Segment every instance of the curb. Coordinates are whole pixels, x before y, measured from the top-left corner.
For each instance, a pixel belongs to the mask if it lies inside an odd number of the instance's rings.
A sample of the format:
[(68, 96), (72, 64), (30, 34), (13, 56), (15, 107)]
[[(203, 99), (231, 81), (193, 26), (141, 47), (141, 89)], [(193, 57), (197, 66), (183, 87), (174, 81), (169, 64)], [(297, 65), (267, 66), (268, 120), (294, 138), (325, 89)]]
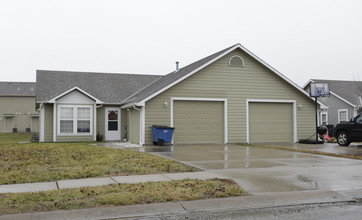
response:
[(272, 193), (258, 194), (253, 196), (249, 196), (225, 198), (188, 201), (165, 203), (111, 207), (83, 209), (64, 211), (59, 211), (19, 214), (0, 216), (0, 220), (23, 220), (68, 219), (97, 219), (136, 218), (167, 217), (173, 215), (188, 215), (198, 213), (210, 213), (234, 211), (289, 206), (316, 204), (341, 203), (348, 202), (356, 202), (356, 200), (350, 198), (342, 195), (337, 192), (328, 190), (312, 190), (310, 191)]

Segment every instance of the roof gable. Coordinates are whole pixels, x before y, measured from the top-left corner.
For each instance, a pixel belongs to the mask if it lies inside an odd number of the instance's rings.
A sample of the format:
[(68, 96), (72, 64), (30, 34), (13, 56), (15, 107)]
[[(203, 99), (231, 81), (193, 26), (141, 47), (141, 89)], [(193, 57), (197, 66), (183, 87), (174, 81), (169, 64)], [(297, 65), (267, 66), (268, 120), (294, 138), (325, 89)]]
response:
[(145, 102), (151, 99), (164, 91), (196, 73), (202, 69), (208, 66), (236, 49), (240, 49), (249, 55), (271, 71), (291, 85), (300, 92), (309, 97), (308, 93), (301, 88), (296, 84), (275, 69), (254, 54), (248, 50), (240, 44), (236, 44), (202, 59), (184, 67), (180, 69), (162, 77), (153, 83), (149, 85), (142, 90), (128, 98), (122, 103), (126, 107), (134, 105), (143, 106)]
[(91, 95), (85, 91), (76, 86), (72, 88), (59, 95), (48, 101), (50, 103), (55, 103), (58, 99), (67, 95), (76, 90), (80, 92), (84, 95), (88, 97), (96, 102), (96, 104), (103, 104), (103, 102)]

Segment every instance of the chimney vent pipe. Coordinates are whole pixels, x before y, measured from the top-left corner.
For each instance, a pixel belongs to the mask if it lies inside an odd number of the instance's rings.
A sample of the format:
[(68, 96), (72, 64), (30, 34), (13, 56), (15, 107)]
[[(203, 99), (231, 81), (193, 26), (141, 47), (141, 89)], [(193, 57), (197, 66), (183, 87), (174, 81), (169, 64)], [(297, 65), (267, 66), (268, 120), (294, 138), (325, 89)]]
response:
[(180, 70), (179, 69), (179, 61), (176, 61), (176, 71)]

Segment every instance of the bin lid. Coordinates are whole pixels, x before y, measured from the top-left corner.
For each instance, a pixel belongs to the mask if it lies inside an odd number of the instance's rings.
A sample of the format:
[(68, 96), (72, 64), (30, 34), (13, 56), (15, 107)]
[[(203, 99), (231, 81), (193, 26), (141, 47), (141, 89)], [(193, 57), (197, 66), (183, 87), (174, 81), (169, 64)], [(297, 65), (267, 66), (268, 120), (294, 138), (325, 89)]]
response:
[(175, 129), (173, 127), (162, 125), (152, 125), (152, 127), (162, 129)]

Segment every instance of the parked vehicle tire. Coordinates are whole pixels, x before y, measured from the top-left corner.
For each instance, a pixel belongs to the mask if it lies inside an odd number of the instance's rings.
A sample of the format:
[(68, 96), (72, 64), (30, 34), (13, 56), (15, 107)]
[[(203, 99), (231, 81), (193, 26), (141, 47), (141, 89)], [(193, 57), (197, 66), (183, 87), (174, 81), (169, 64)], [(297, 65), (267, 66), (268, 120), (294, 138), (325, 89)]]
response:
[(337, 136), (337, 143), (341, 146), (348, 146), (351, 142), (349, 135), (344, 131), (342, 131), (338, 133)]

